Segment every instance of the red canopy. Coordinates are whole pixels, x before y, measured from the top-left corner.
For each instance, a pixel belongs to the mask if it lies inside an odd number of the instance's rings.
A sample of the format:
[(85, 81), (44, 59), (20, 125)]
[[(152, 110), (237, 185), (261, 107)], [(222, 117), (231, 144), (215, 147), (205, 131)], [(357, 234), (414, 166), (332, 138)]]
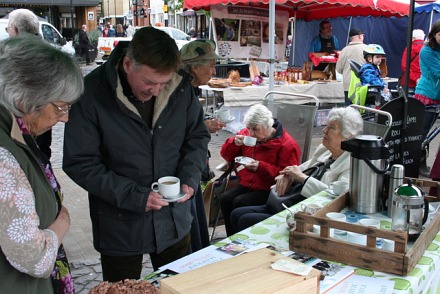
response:
[[(409, 15), (409, 0), (274, 0), (276, 5), (276, 10), (285, 10), (289, 12), (290, 16), (294, 16), (295, 9), (297, 19), (302, 19), (307, 21), (325, 18), (330, 18), (356, 16), (383, 16), (387, 17), (394, 16), (399, 17)], [(253, 7), (258, 7), (267, 8), (269, 4), (270, 0), (184, 0), (184, 8), (196, 10), (210, 10), (210, 5), (218, 5), (220, 4), (227, 5), (237, 4), (242, 5), (250, 5)]]

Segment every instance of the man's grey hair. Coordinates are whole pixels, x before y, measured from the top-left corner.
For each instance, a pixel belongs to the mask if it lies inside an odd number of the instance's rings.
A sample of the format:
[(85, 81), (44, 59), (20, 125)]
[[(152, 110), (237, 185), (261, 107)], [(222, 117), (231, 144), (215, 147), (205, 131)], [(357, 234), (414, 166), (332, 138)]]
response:
[(83, 77), (81, 70), (74, 60), (67, 54), (45, 42), (37, 38), (32, 37), (28, 34), (24, 33), (16, 37), (7, 39), (0, 42), (0, 104), (17, 116), (21, 117), (25, 114), (38, 110), (49, 103), (56, 101), (61, 101), (70, 104), (74, 103), (80, 96), (84, 90)]
[(363, 120), (358, 110), (357, 110), (352, 107), (342, 107), (336, 108), (331, 109), (328, 115), (328, 122), (337, 121), (341, 123), (342, 129), (341, 135), (346, 139), (362, 134), (363, 130)]
[(274, 123), (274, 121), (272, 113), (268, 108), (261, 104), (258, 104), (251, 106), (244, 116), (244, 124), (247, 126), (251, 126), (262, 125), (268, 128), (272, 127)]
[(35, 34), (35, 35), (39, 34), (39, 20), (37, 16), (31, 11), (27, 9), (17, 9), (9, 13), (9, 26), (15, 28), (17, 35), (23, 33)]

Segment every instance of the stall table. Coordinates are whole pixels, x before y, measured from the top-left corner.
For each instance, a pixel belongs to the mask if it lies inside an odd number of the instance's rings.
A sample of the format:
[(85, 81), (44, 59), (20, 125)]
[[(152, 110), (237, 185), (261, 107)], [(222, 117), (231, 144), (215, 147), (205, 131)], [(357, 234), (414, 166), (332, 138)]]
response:
[[(274, 85), (273, 91), (277, 91), (312, 95), (316, 96), (320, 100), (320, 104), (344, 104), (344, 96), (342, 82), (334, 81), (311, 81), (307, 84), (301, 84), (297, 83)], [(224, 106), (229, 107), (248, 107), (254, 104), (262, 102), (265, 94), (269, 91), (269, 85), (261, 86), (233, 87), (221, 88), (212, 88), (205, 85), (199, 87), (203, 91), (210, 91), (222, 96), (224, 100)], [(293, 99), (299, 104), (309, 102), (309, 99), (303, 101), (299, 98), (291, 98), (285, 97), (286, 101)]]
[[(408, 276), (402, 276), (357, 268), (355, 270), (355, 275), (373, 277), (382, 280), (389, 280), (394, 282), (393, 294), (406, 293), (439, 293), (440, 287), (440, 232), (428, 247), (423, 256), (415, 267)], [(213, 246), (219, 247), (224, 246), (235, 240), (246, 240), (256, 244), (263, 243), (272, 245), (280, 251), (289, 251), (289, 231), (285, 220), (288, 212), (285, 210), (259, 223), (217, 243)], [(299, 211), (302, 204), (306, 204), (315, 203), (324, 206), (330, 203), (332, 199), (326, 192), (322, 192), (305, 200), (291, 207), (292, 211)], [(201, 255), (199, 251), (183, 258), (186, 265), (192, 263), (197, 264)], [(161, 270), (166, 269), (167, 265), (161, 268)], [(209, 247), (202, 250), (209, 250)]]

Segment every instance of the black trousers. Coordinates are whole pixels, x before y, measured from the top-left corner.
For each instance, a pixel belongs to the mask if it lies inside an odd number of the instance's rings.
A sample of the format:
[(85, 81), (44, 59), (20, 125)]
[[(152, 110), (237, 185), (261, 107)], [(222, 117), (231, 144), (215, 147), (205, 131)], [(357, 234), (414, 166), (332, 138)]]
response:
[(232, 212), (235, 208), (246, 206), (261, 205), (265, 204), (269, 195), (269, 191), (263, 190), (250, 190), (249, 188), (239, 185), (225, 192), (220, 196), (220, 205), (222, 214), (224, 218), (225, 224), (225, 228), (228, 236), (232, 235), (235, 231), (232, 226), (230, 221), (230, 217)]
[[(130, 256), (110, 256), (101, 253), (101, 262), (103, 277), (103, 281), (115, 282), (127, 279), (140, 279), (141, 277), (143, 255), (139, 254)], [(190, 243), (191, 243), (190, 233), (182, 239), (182, 240), (158, 254), (156, 253), (149, 253), (151, 260), (154, 270), (155, 270), (164, 265), (174, 261), (191, 253)]]

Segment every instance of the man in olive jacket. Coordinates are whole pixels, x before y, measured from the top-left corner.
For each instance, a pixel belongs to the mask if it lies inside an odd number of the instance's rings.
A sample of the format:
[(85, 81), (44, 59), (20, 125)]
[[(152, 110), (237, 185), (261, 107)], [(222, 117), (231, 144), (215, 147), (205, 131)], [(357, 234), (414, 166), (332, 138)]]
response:
[[(111, 55), (108, 61), (85, 77), (85, 91), (79, 102), (73, 105), (65, 131), (63, 169), (75, 182), (88, 191), (95, 249), (100, 252), (104, 280), (140, 279), (143, 253), (149, 253), (154, 269), (190, 253), (190, 230), (192, 218), (189, 200), (198, 186), (206, 159), (210, 136), (203, 122), (203, 109), (192, 89), (189, 76), (182, 72), (176, 73), (180, 66), (180, 55), (174, 40), (164, 32), (150, 27), (146, 27), (137, 31), (131, 42), (120, 42)], [(150, 188), (152, 183), (165, 176), (177, 176), (181, 182), (181, 191), (187, 195), (176, 202), (169, 203)]]

